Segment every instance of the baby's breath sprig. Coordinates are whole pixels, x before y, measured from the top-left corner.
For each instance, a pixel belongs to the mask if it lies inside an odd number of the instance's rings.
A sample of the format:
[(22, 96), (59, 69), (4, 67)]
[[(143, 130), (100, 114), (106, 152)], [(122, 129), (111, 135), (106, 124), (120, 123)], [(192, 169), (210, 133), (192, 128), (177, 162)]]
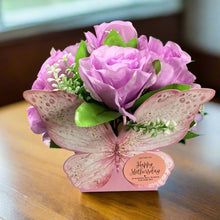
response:
[(74, 68), (75, 64), (74, 62), (71, 66), (70, 64), (69, 66), (68, 59), (71, 55), (70, 52), (68, 55), (64, 55), (63, 58), (58, 61), (59, 62), (65, 62), (65, 63), (67, 66), (68, 67), (65, 71), (66, 74), (67, 72), (68, 76), (71, 72), (74, 73)]
[[(83, 86), (83, 81), (82, 81), (78, 72), (74, 72), (74, 65), (76, 64), (69, 65), (68, 60), (71, 54), (67, 54), (69, 55), (64, 55), (63, 58), (58, 61), (59, 62), (52, 65), (53, 66), (47, 65), (46, 69), (49, 71), (46, 73), (54, 75), (52, 76), (54, 77), (48, 78), (48, 82), (55, 82), (51, 85), (54, 87), (54, 90), (64, 90), (70, 93), (78, 95), (78, 98), (83, 99), (88, 102), (92, 99), (90, 95), (85, 89)], [(61, 70), (59, 67), (59, 63), (63, 61), (67, 65), (67, 69), (65, 71), (66, 75), (64, 74), (59, 74)], [(70, 77), (70, 74), (73, 73), (73, 77)]]
[(158, 134), (158, 132), (163, 132), (164, 134), (168, 134), (175, 130), (176, 122), (172, 121), (166, 121), (158, 119), (157, 118), (156, 122), (152, 121), (148, 124), (134, 122), (132, 121), (128, 121), (126, 125), (127, 125), (127, 129), (125, 130), (130, 131), (128, 130), (132, 129), (137, 132), (142, 131), (142, 134), (146, 134), (148, 131), (149, 135), (151, 132), (151, 137), (156, 137)]
[(205, 109), (204, 105), (201, 105), (200, 109), (199, 110), (199, 114), (203, 115), (201, 116), (206, 116), (208, 113), (204, 111)]

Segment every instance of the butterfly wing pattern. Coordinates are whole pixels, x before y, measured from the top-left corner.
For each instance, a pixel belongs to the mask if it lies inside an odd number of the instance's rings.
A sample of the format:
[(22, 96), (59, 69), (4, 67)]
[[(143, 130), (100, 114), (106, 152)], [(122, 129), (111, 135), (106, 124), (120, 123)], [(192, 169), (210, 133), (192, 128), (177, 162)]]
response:
[(163, 121), (167, 123), (172, 122), (174, 126), (172, 131), (164, 132), (158, 132), (156, 137), (152, 137), (152, 133), (143, 134), (141, 131), (137, 132), (133, 130), (127, 131), (123, 129), (118, 138), (118, 143), (120, 147), (121, 161), (120, 165), (122, 169), (128, 159), (138, 154), (144, 153), (153, 153), (160, 156), (165, 161), (166, 167), (164, 174), (159, 180), (146, 186), (137, 186), (140, 188), (144, 188), (148, 190), (156, 190), (160, 186), (164, 185), (174, 165), (172, 158), (168, 155), (158, 150), (161, 148), (167, 147), (179, 142), (184, 137), (188, 131), (191, 123), (194, 119), (200, 108), (203, 104), (213, 98), (215, 91), (211, 89), (192, 89), (181, 92), (177, 90), (167, 90), (159, 92), (155, 94), (147, 100), (138, 108), (134, 114), (138, 123), (143, 123), (148, 125), (152, 122), (156, 123), (157, 120)]
[(156, 137), (151, 137), (152, 133), (141, 134), (142, 132), (127, 131), (123, 130), (119, 136), (119, 141), (122, 147), (126, 147), (126, 150), (130, 152), (135, 151), (144, 151), (153, 150), (161, 148), (166, 147), (179, 142), (186, 134), (192, 121), (193, 121), (200, 108), (200, 106), (211, 99), (215, 94), (214, 90), (210, 89), (192, 89), (181, 92), (177, 90), (165, 90), (157, 93), (152, 96), (148, 99), (137, 109), (135, 113), (136, 121), (139, 123), (150, 124), (153, 120), (154, 124), (158, 119), (167, 123), (171, 122), (175, 125), (173, 131), (162, 133), (164, 132), (159, 132)]
[[(50, 138), (59, 146), (68, 150), (72, 150), (76, 153), (66, 161), (64, 165), (64, 169), (74, 186), (87, 189), (90, 188), (98, 188), (105, 184), (109, 179), (114, 168), (114, 150), (116, 139), (116, 137), (109, 124), (103, 124), (89, 128), (84, 128), (76, 126), (74, 119), (74, 115), (76, 108), (83, 102), (77, 98), (77, 96), (73, 94), (68, 94), (63, 91), (49, 91), (32, 90), (24, 92), (24, 97), (29, 103), (35, 107), (40, 115), (42, 120), (46, 126)], [(103, 172), (98, 172), (99, 170), (103, 170)]]
[[(33, 90), (24, 92), (24, 98), (38, 110), (42, 120), (45, 124), (49, 135), (56, 144), (64, 148), (75, 152), (76, 153), (65, 161), (64, 166), (64, 170), (74, 186), (78, 188), (82, 191), (106, 191), (139, 190), (154, 190), (165, 183), (168, 176), (174, 165), (173, 161), (170, 156), (158, 150), (158, 149), (169, 146), (181, 140), (187, 132), (191, 123), (198, 112), (201, 105), (210, 100), (214, 95), (214, 90), (210, 89), (193, 89), (181, 92), (177, 90), (166, 90), (156, 93), (148, 99), (138, 108), (134, 114), (138, 123), (148, 124), (152, 122), (156, 122), (158, 119), (165, 122), (171, 122), (175, 125), (172, 131), (168, 132), (158, 132), (157, 137), (152, 137), (150, 133), (142, 134), (142, 132), (128, 131), (122, 130), (117, 138), (108, 123), (87, 128), (77, 127), (74, 121), (74, 113), (76, 109), (82, 102), (73, 94), (68, 94), (63, 91), (49, 91)], [(150, 152), (159, 156), (165, 161), (166, 171), (160, 180), (147, 186), (139, 186), (132, 184), (126, 180), (123, 174), (123, 167), (127, 160), (135, 155), (140, 154), (146, 152)]]
[(112, 175), (114, 168), (114, 155), (109, 152), (101, 152), (99, 153), (93, 153), (77, 154), (72, 156), (65, 161), (64, 166), (63, 165), (64, 170), (74, 186), (81, 189), (81, 191), (86, 191), (90, 189), (94, 190), (98, 189), (102, 187), (108, 182)]

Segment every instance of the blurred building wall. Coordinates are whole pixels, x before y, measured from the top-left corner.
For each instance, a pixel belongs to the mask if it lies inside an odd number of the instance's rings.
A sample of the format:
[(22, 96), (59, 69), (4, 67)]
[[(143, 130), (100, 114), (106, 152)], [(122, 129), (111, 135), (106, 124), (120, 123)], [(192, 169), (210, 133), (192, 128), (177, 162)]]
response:
[(184, 36), (187, 43), (196, 48), (207, 53), (219, 56), (220, 54), (220, 0), (188, 0), (185, 2), (185, 6), (184, 29)]
[(204, 87), (210, 87), (216, 89), (216, 98), (220, 98), (220, 33), (220, 0), (184, 0), (184, 11), (182, 31), (182, 42), (184, 42), (185, 47), (192, 57), (195, 62), (189, 65), (190, 70), (197, 76), (197, 82), (201, 84)]

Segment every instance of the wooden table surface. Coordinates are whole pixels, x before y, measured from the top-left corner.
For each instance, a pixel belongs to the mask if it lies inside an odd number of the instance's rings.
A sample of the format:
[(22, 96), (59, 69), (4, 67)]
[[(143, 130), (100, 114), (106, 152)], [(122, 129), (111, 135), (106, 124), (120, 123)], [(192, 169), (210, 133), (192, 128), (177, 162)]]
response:
[(41, 141), (41, 136), (33, 134), (29, 129), (26, 110), (28, 104), (24, 102), (20, 102), (15, 104), (0, 108), (0, 220), (23, 220), (28, 219), (45, 220), (80, 219), (112, 219), (116, 220), (123, 219), (178, 219), (220, 219), (220, 104), (214, 103), (210, 103), (206, 104), (206, 111), (209, 113), (199, 126), (200, 133), (205, 135), (188, 141), (186, 145), (178, 144), (162, 150), (171, 155), (175, 162), (175, 166), (165, 185), (160, 187), (158, 191), (134, 192), (90, 193), (81, 193), (78, 189), (74, 188), (64, 172), (62, 167), (64, 161), (73, 153), (69, 151), (60, 149), (48, 149)]

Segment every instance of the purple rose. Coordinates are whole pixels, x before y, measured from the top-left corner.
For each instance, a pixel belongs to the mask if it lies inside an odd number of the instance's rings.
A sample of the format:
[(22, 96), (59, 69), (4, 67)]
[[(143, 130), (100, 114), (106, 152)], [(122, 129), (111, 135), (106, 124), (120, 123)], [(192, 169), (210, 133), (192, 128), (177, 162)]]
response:
[(103, 23), (99, 25), (94, 26), (97, 38), (93, 33), (89, 32), (85, 33), (85, 34), (87, 41), (87, 49), (89, 53), (93, 53), (91, 52), (96, 49), (102, 45), (105, 39), (111, 30), (113, 29), (117, 31), (124, 41), (126, 43), (135, 37), (137, 37), (137, 33), (131, 22), (126, 21), (112, 21), (114, 22), (107, 23)]
[(79, 72), (81, 77), (84, 82), (84, 86), (86, 90), (90, 93), (93, 98), (98, 101), (103, 102), (108, 106), (113, 109), (118, 111), (122, 114), (128, 116), (132, 119), (135, 118), (125, 110), (133, 105), (136, 99), (139, 98), (143, 90), (151, 86), (155, 83), (156, 79), (155, 73), (149, 71), (149, 64), (148, 66), (149, 57), (145, 56), (144, 52), (137, 49), (128, 47), (126, 48), (114, 46), (102, 46), (97, 49), (93, 51), (90, 57), (84, 58), (79, 61)]
[[(58, 76), (62, 74), (64, 74), (66, 75), (65, 71), (67, 68), (67, 66), (65, 62), (63, 61), (59, 61), (66, 55), (67, 57), (69, 53), (70, 55), (68, 58), (68, 64), (70, 65), (74, 64), (75, 58), (75, 54), (78, 48), (78, 45), (74, 45), (74, 46), (67, 47), (64, 51), (59, 51), (61, 50), (55, 51), (53, 48), (51, 51), (51, 56), (45, 61), (40, 70), (38, 74), (38, 76), (34, 83), (33, 82), (32, 89), (51, 90), (52, 90), (55, 88), (51, 85), (55, 82), (48, 82), (48, 78), (54, 78), (53, 74), (49, 74), (49, 71), (52, 71), (56, 69)], [(70, 77), (74, 75), (72, 74), (71, 74)]]
[(32, 106), (27, 109), (28, 113), (28, 118), (30, 126), (30, 128), (34, 133), (39, 134), (44, 133), (46, 130), (46, 128), (39, 115), (37, 111), (34, 107), (33, 108)]
[(156, 90), (173, 83), (184, 84), (190, 85), (194, 87), (195, 86), (193, 83), (196, 78), (187, 68), (187, 64), (191, 62), (191, 57), (187, 53), (182, 50), (178, 44), (168, 41), (164, 47), (162, 42), (150, 36), (148, 43), (146, 36), (141, 35), (138, 40), (138, 49), (142, 50), (151, 57), (151, 62), (159, 59), (161, 64), (161, 70), (157, 77), (157, 81), (154, 85), (150, 87), (150, 90)]
[[(50, 78), (54, 78), (54, 77), (53, 73), (56, 71), (59, 77), (62, 73), (66, 75), (65, 71), (68, 67), (64, 61), (61, 61), (64, 56), (68, 56), (68, 64), (70, 65), (74, 64), (76, 52), (79, 46), (77, 43), (76, 45), (67, 47), (64, 51), (59, 51), (61, 50), (55, 51), (53, 48), (51, 51), (51, 56), (45, 61), (40, 70), (37, 78), (33, 84), (31, 89), (40, 90), (52, 90), (55, 88), (51, 85), (55, 82), (53, 81), (49, 82), (48, 79)], [(34, 107), (30, 107), (27, 109), (28, 113), (28, 118), (31, 130), (35, 133), (38, 134), (46, 132), (46, 128), (39, 115), (37, 111)], [(73, 76), (72, 72), (71, 74), (67, 76)]]

